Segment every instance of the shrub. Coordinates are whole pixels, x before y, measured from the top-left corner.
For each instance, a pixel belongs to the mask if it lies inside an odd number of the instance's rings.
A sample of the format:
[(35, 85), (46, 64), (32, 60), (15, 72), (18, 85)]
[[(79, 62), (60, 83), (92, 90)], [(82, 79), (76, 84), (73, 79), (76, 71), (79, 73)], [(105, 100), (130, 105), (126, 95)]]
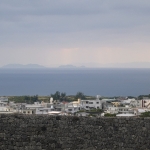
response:
[(150, 111), (142, 113), (141, 113), (140, 117), (150, 117)]
[(116, 114), (113, 114), (107, 113), (103, 115), (106, 117), (116, 117)]

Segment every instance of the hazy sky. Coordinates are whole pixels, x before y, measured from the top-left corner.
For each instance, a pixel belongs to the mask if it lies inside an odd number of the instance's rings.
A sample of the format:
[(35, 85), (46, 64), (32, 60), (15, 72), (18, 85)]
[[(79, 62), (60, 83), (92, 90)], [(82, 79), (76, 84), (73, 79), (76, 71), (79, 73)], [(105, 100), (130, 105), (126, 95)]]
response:
[(46, 66), (55, 66), (68, 64), (83, 65), (92, 65), (112, 63), (141, 62), (150, 62), (150, 0), (73, 0), (0, 0), (0, 66), (12, 63), (29, 64), (29, 63), (40, 64)]

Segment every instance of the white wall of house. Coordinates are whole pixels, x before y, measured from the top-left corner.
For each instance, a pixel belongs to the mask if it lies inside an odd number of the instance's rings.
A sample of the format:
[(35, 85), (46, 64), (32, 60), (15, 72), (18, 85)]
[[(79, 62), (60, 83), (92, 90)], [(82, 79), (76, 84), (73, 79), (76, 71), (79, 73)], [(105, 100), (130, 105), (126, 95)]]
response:
[(117, 114), (119, 111), (118, 107), (108, 107), (106, 113), (115, 114)]
[(0, 107), (0, 111), (8, 111), (10, 110), (6, 107)]
[(72, 113), (72, 114), (79, 111), (80, 109), (80, 107), (68, 106), (66, 109), (65, 107), (65, 111), (68, 113)]
[(117, 114), (118, 113), (125, 114), (134, 113), (134, 109), (133, 111), (130, 107), (108, 107), (106, 113)]
[(138, 100), (132, 99), (130, 102), (129, 106), (131, 107), (140, 108), (142, 107), (142, 100)]
[(81, 104), (82, 108), (87, 109), (85, 110), (95, 109), (93, 108), (98, 109), (102, 109), (102, 107), (101, 100), (95, 99), (97, 100), (81, 100)]
[(81, 104), (77, 102), (69, 102), (71, 103), (66, 103), (65, 106), (65, 112), (69, 113), (73, 113), (72, 114), (79, 111), (80, 109), (81, 111)]
[(0, 101), (4, 102), (8, 102), (8, 97), (0, 97)]
[(49, 111), (50, 113), (51, 109), (52, 108), (39, 108), (35, 109), (35, 114), (48, 114)]
[(142, 102), (142, 107), (145, 108), (150, 108), (150, 99), (145, 99), (141, 100)]
[(144, 109), (140, 108), (142, 109), (134, 109), (134, 114), (138, 116), (139, 115), (140, 115), (145, 112), (150, 111), (148, 109)]

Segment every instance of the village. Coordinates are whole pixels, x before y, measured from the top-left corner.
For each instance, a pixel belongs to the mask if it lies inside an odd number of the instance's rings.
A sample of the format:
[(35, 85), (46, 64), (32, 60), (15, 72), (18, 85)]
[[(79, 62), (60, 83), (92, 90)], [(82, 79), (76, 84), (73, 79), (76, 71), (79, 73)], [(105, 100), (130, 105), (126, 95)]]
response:
[(34, 102), (34, 104), (20, 103), (9, 102), (7, 97), (0, 97), (0, 114), (10, 114), (14, 113), (25, 114), (33, 114), (40, 115), (38, 114), (49, 115), (67, 115), (80, 116), (101, 117), (106, 116), (127, 117), (131, 117), (138, 116), (145, 112), (149, 112), (150, 110), (150, 99), (147, 97), (143, 97), (143, 99), (141, 100), (137, 100), (134, 98), (128, 99), (130, 98), (122, 99), (100, 99), (100, 95), (96, 95), (95, 99), (89, 100), (85, 100), (79, 99), (75, 101), (69, 102), (60, 102), (59, 100), (55, 100), (51, 97), (48, 103), (41, 101), (43, 102)]

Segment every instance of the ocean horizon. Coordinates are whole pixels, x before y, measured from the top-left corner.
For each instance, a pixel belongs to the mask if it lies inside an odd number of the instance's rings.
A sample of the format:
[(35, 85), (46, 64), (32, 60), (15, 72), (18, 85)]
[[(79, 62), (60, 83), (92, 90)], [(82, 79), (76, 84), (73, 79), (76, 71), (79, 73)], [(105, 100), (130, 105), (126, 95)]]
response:
[(0, 68), (0, 96), (13, 96), (32, 95), (36, 95), (47, 96), (56, 92), (57, 91), (64, 92), (68, 95), (74, 95), (79, 91), (84, 93), (85, 95), (94, 96), (98, 95), (111, 97), (114, 96), (136, 96), (150, 94), (150, 68), (145, 69), (133, 68), (128, 69), (128, 68), (89, 68), (78, 68), (74, 69), (62, 68), (53, 68), (31, 69), (12, 69)]

